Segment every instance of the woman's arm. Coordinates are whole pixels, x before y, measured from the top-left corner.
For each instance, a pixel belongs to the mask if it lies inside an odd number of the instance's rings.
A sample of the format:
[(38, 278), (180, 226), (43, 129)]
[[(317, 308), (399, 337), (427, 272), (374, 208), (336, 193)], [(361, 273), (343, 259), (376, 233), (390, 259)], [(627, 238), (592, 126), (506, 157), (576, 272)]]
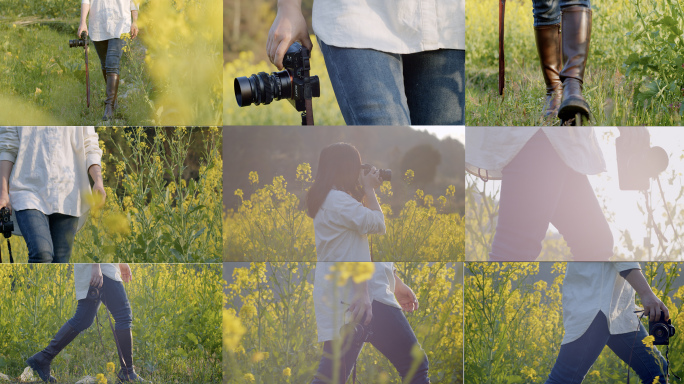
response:
[(87, 18), (90, 8), (90, 4), (87, 2), (83, 2), (81, 5), (81, 14), (80, 23), (77, 34), (80, 38), (82, 32), (85, 31), (88, 35)]
[(90, 286), (98, 287), (98, 288), (102, 287), (103, 283), (103, 276), (101, 270), (100, 264), (92, 264), (91, 271), (91, 275)]
[(412, 289), (409, 287), (400, 279), (395, 270), (394, 272), (395, 284), (395, 289), (394, 293), (396, 298), (398, 302), (401, 306), (404, 311), (411, 312), (418, 309), (419, 305), (418, 299)]
[(0, 160), (0, 208), (6, 207), (11, 210), (9, 195), (9, 180), (14, 164), (13, 162), (6, 160)]
[(357, 323), (363, 322), (364, 325), (369, 325), (372, 318), (372, 305), (368, 290), (367, 280), (358, 284), (354, 283), (353, 285), (354, 293), (354, 298), (348, 310), (352, 316), (352, 320)]
[(94, 183), (93, 188), (93, 192), (101, 195), (102, 199), (101, 203), (104, 204), (106, 197), (106, 192), (103, 185), (103, 179), (100, 165), (94, 164), (89, 167), (88, 171)]
[(382, 181), (380, 180), (379, 171), (376, 167), (372, 167), (370, 173), (369, 171), (366, 175), (365, 171), (361, 171), (361, 182), (364, 188), (365, 195), (365, 199), (366, 207), (372, 210), (382, 212), (381, 208), (378, 201), (374, 190), (382, 185)]
[(307, 24), (301, 9), (301, 0), (279, 0), (277, 15), (269, 31), (266, 50), (270, 60), (279, 70), (283, 69), (282, 61), (285, 53), (292, 44), (297, 41), (301, 42), (307, 49), (311, 50), (313, 46), (309, 36)]
[(132, 8), (131, 13), (131, 21), (132, 19), (130, 33), (132, 39), (134, 39), (137, 37), (139, 30), (137, 24), (138, 14), (138, 10), (133, 10)]
[(661, 312), (664, 313), (665, 319), (669, 319), (669, 310), (661, 300), (654, 294), (652, 290), (640, 269), (632, 269), (624, 279), (635, 289), (641, 300), (642, 305), (644, 308), (644, 315), (649, 317), (650, 322), (660, 318)]

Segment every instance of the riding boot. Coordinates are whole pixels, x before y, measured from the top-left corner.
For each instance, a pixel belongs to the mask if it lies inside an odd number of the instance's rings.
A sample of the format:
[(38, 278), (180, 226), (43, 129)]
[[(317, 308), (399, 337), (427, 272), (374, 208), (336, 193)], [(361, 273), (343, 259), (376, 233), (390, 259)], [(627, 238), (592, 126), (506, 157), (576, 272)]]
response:
[(534, 27), (538, 53), (546, 86), (546, 93), (543, 111), (544, 118), (552, 117), (556, 117), (561, 102), (563, 89), (559, 74), (562, 66), (561, 58), (562, 54), (561, 47), (561, 33), (560, 24), (549, 25)]
[(57, 354), (66, 347), (69, 343), (75, 339), (79, 332), (75, 330), (66, 322), (60, 329), (46, 348), (30, 357), (26, 361), (27, 365), (34, 370), (44, 382), (55, 382), (57, 381), (51, 374), (50, 364)]
[(148, 382), (138, 376), (134, 369), (132, 355), (132, 332), (130, 328), (126, 329), (115, 330), (116, 341), (118, 342), (117, 350), (119, 354), (121, 368), (117, 375), (118, 381), (119, 383), (130, 382)]
[(591, 114), (590, 107), (582, 94), (585, 69), (589, 52), (591, 31), (592, 12), (590, 8), (579, 6), (572, 6), (562, 10), (562, 46), (564, 65), (559, 77), (563, 83), (563, 99), (558, 114), (559, 118), (563, 121), (571, 121), (578, 113), (588, 119)]
[(105, 109), (104, 113), (103, 120), (108, 120), (113, 118), (116, 102), (118, 90), (119, 80), (119, 75), (115, 73), (106, 73), (106, 90)]

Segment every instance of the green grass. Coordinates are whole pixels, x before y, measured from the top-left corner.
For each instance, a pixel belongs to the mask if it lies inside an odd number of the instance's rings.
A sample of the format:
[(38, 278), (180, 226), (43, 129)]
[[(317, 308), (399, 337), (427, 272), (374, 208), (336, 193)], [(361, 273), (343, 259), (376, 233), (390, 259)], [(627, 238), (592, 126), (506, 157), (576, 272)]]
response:
[[(69, 49), (68, 40), (76, 38), (77, 21), (38, 21), (24, 18), (0, 23), (0, 90), (0, 96), (5, 102), (0, 108), (0, 117), (4, 125), (36, 125), (46, 122), (69, 125), (107, 125), (101, 120), (104, 109), (104, 91), (105, 85), (98, 56), (92, 43), (89, 50), (89, 63), (91, 98), (90, 108), (86, 108), (86, 93), (84, 51), (78, 48)], [(152, 89), (144, 69), (144, 47), (134, 39), (130, 52), (123, 54), (121, 62), (121, 80), (119, 88), (117, 118), (106, 123), (113, 125), (143, 125), (149, 122), (152, 111), (149, 101), (152, 97)]]

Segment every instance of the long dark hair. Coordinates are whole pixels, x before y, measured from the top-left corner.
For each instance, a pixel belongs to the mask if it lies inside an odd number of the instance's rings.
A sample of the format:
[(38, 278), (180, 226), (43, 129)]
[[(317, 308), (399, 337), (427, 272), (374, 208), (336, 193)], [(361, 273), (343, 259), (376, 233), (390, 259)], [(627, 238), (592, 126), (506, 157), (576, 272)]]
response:
[(349, 194), (357, 200), (362, 201), (364, 194), (362, 186), (359, 181), (359, 174), (361, 167), (361, 157), (357, 149), (349, 143), (336, 143), (327, 146), (321, 152), (319, 158), (318, 167), (314, 182), (307, 194), (307, 206), (308, 214), (311, 218), (315, 217), (330, 191), (334, 187)]

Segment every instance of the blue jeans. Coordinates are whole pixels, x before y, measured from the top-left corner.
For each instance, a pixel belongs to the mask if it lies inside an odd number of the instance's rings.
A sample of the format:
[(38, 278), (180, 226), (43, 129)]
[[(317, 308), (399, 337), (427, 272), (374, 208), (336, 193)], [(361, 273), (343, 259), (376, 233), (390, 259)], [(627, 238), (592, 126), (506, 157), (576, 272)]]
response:
[[(390, 360), (399, 373), (402, 379), (406, 377), (411, 367), (413, 360), (410, 349), (418, 342), (412, 329), (401, 309), (373, 301), (372, 306), (373, 315), (370, 326), (372, 333), (368, 341), (379, 351)], [(324, 352), (319, 364), (318, 370), (311, 384), (319, 384), (330, 383), (333, 375), (333, 360), (329, 357), (333, 355), (332, 341), (325, 341), (324, 346)], [(340, 367), (338, 383), (343, 384), (348, 378), (363, 346), (359, 348), (350, 348), (344, 353)], [(430, 384), (428, 357), (423, 353), (423, 360), (413, 377), (410, 384)]]
[(346, 123), (350, 125), (463, 125), (465, 105), (465, 51), (446, 49), (408, 54), (393, 54), (369, 49), (341, 48), (328, 45), (319, 39), (319, 43), (339, 106)]
[(600, 205), (586, 175), (581, 174), (568, 167), (556, 152), (541, 128), (526, 144), (510, 163), (504, 167), (500, 195), (498, 221), (490, 255), (490, 261), (534, 261), (539, 255), (542, 249), (542, 244), (551, 223), (556, 227), (567, 243), (575, 261), (608, 261), (613, 254), (613, 237)]
[(107, 73), (114, 73), (119, 74), (119, 68), (122, 51), (124, 45), (124, 41), (118, 37), (113, 39), (100, 41), (93, 41), (99, 58), (101, 62), (101, 68)]
[[(610, 334), (605, 315), (600, 311), (587, 331), (578, 339), (567, 344), (562, 345), (555, 364), (545, 384), (580, 384), (606, 345), (622, 360), (626, 362), (636, 373), (644, 384), (651, 384), (657, 375), (660, 383), (666, 383), (667, 363), (656, 347), (648, 348), (640, 341), (648, 335), (642, 323), (638, 331), (615, 335)], [(659, 359), (663, 369), (657, 364)], [(655, 357), (650, 353), (655, 353)]]
[(15, 212), (17, 223), (26, 242), (29, 256), (28, 263), (68, 263), (71, 256), (73, 243), (77, 229), (79, 220), (77, 217), (60, 214), (55, 214), (47, 215), (37, 210), (23, 210)]
[(559, 24), (561, 21), (561, 9), (572, 6), (583, 6), (587, 8), (591, 8), (590, 0), (533, 0), (534, 26), (539, 26)]
[[(102, 293), (103, 302), (111, 314), (115, 321), (115, 329), (130, 329), (132, 322), (132, 312), (128, 298), (122, 282), (113, 280), (103, 275), (103, 286), (99, 288)], [(75, 315), (67, 322), (75, 331), (82, 332), (91, 326), (95, 318), (101, 303), (100, 300), (83, 299), (78, 301)]]

